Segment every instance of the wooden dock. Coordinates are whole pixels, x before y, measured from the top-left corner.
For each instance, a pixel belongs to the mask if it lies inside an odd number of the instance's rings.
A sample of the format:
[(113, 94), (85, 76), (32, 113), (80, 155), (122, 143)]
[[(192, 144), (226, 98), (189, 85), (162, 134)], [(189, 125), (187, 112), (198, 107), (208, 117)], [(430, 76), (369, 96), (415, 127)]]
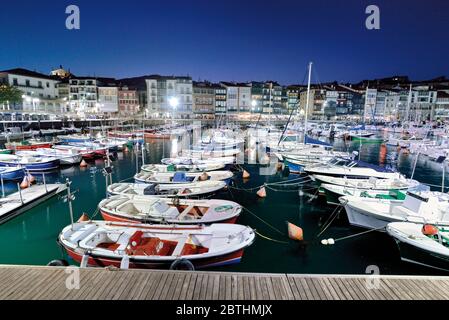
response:
[[(226, 301), (257, 300), (414, 300), (449, 300), (449, 277), (418, 277), (380, 276), (378, 283), (371, 276), (263, 274), (163, 271), (96, 269), (73, 269), (79, 271), (79, 289), (76, 288), (75, 273), (65, 268), (52, 267), (0, 266), (0, 300), (173, 300), (222, 300)], [(67, 289), (66, 281), (73, 288)]]

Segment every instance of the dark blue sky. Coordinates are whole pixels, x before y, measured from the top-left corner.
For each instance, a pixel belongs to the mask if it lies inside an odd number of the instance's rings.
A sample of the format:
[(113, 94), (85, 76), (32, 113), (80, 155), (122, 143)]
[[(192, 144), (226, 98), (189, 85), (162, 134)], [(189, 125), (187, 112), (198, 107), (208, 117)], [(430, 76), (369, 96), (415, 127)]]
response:
[[(0, 70), (19, 66), (46, 73), (53, 67), (62, 64), (76, 74), (121, 77), (158, 73), (167, 74), (191, 75), (194, 79), (238, 81), (274, 79), (284, 84), (303, 82), (307, 63), (312, 60), (315, 65), (314, 79), (323, 82), (332, 80), (351, 81), (401, 74), (409, 75), (413, 79), (425, 79), (449, 74), (449, 0), (407, 0), (295, 0), (181, 0), (156, 0), (152, 1), (136, 0), (117, 1), (95, 0), (17, 0), (2, 2), (0, 10)], [(77, 4), (81, 11), (81, 31), (70, 31), (65, 28), (65, 7), (70, 4)], [(370, 4), (379, 5), (381, 13), (381, 30), (370, 31), (365, 28), (365, 7)]]

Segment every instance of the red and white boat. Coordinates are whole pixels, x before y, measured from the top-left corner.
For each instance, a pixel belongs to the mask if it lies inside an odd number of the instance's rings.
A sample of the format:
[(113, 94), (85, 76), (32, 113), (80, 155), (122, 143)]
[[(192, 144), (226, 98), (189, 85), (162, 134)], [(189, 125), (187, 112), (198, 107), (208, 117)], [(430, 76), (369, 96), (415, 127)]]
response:
[(192, 225), (222, 223), (235, 223), (242, 210), (241, 206), (234, 202), (223, 200), (198, 200), (158, 198), (147, 196), (132, 196), (118, 195), (104, 200), (99, 203), (99, 208), (104, 220), (137, 223), (165, 223), (181, 225)]
[(51, 148), (53, 144), (53, 143), (49, 142), (45, 142), (34, 140), (28, 140), (26, 141), (18, 142), (14, 142), (5, 144), (5, 147), (10, 150), (22, 150), (20, 151), (27, 150), (34, 150), (42, 148)]
[(146, 130), (146, 132), (144, 134), (145, 139), (170, 139), (171, 137), (171, 133), (168, 131), (164, 130), (160, 131), (154, 130)]
[(138, 138), (143, 136), (143, 132), (142, 130), (138, 130), (136, 131), (130, 132), (116, 131), (112, 131), (108, 133), (109, 138), (110, 137), (126, 139), (133, 138)]
[(246, 226), (231, 224), (214, 224), (210, 226), (197, 226), (149, 225), (96, 221), (74, 223), (68, 226), (60, 233), (58, 240), (69, 256), (83, 266), (95, 266), (102, 267), (113, 266), (123, 268), (159, 268), (174, 267), (181, 262), (189, 263), (196, 268), (204, 268), (222, 266), (240, 262), (246, 248), (252, 244), (255, 238), (254, 230)]

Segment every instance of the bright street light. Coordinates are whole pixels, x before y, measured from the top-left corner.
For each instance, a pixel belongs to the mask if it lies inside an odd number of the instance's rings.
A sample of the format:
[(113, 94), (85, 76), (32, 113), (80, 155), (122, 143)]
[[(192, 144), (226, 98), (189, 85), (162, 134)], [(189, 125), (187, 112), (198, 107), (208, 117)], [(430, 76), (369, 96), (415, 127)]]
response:
[(179, 99), (175, 97), (173, 97), (169, 99), (169, 103), (172, 108), (177, 108), (179, 105)]

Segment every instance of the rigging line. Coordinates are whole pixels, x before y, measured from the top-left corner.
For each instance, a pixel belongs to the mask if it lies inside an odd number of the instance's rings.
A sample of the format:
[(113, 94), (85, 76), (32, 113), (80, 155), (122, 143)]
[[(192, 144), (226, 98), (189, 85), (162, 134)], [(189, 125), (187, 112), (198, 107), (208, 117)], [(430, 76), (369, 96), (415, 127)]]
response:
[(377, 231), (383, 230), (386, 228), (384, 227), (380, 227), (382, 228), (373, 229), (369, 230), (356, 234), (350, 236), (344, 237), (337, 239), (334, 240), (335, 242), (340, 241), (346, 240), (358, 236), (366, 234)]

